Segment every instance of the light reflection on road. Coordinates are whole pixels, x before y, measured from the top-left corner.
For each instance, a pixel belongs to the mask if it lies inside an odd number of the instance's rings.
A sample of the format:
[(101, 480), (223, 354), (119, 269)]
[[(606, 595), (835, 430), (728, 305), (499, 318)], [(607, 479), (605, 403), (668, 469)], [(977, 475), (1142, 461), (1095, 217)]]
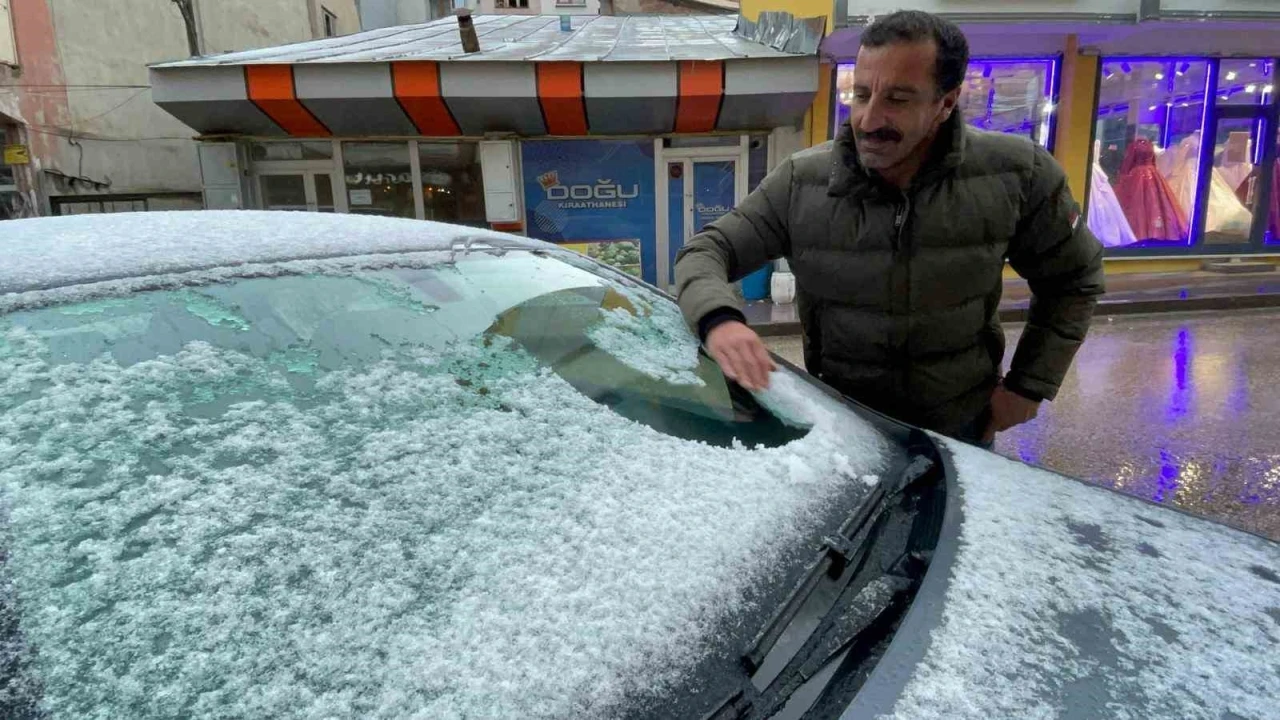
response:
[[(1280, 339), (1273, 330), (1280, 326), (1280, 313), (1273, 311), (1098, 318), (1056, 402), (1044, 404), (1039, 420), (1000, 436), (996, 449), (1003, 454), (1280, 539)], [(1012, 348), (1022, 328), (1016, 326), (1007, 330)]]

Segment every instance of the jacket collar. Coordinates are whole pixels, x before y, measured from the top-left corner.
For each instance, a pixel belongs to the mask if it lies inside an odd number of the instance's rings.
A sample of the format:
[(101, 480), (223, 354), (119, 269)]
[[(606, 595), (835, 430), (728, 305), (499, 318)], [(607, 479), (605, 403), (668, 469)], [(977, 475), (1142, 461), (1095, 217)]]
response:
[[(839, 129), (833, 148), (828, 187), (828, 196), (844, 196), (853, 192), (878, 186), (887, 187), (887, 183), (875, 173), (863, 167), (859, 160), (850, 123), (845, 122)], [(963, 162), (968, 129), (957, 108), (940, 128), (930, 155), (912, 182), (912, 187), (918, 187), (952, 171)]]

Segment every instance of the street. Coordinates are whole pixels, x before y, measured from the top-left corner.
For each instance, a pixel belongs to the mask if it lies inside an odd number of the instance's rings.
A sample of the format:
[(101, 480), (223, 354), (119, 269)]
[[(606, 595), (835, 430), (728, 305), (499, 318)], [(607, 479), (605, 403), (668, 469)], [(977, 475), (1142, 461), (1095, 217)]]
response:
[[(1043, 404), (1038, 420), (999, 436), (996, 450), (1004, 455), (1280, 540), (1280, 394), (1280, 346), (1268, 330), (1280, 322), (1280, 311), (1265, 310), (1097, 318), (1055, 402)], [(802, 361), (799, 338), (766, 338), (772, 350), (798, 364)], [(1006, 327), (1010, 359), (1021, 330), (1021, 325)]]

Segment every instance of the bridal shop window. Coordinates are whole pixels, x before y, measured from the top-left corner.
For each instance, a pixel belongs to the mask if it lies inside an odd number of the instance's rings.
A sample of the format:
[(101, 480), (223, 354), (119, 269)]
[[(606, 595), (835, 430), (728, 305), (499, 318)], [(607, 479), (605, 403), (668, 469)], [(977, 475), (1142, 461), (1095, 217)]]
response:
[[(987, 130), (1023, 135), (1044, 146), (1051, 148), (1054, 126), (1058, 62), (1056, 58), (1001, 59), (979, 59), (971, 61), (961, 92), (959, 107), (965, 120), (972, 126)], [(837, 66), (836, 91), (836, 120), (833, 133), (849, 120), (854, 84), (854, 63), (844, 63)]]
[(1177, 59), (1142, 61), (1135, 59), (1104, 59), (1101, 69), (1088, 213), (1089, 228), (1108, 248), (1133, 247), (1176, 248), (1191, 245), (1199, 172), (1199, 135), (1205, 123), (1205, 94), (1208, 86), (1209, 62)]

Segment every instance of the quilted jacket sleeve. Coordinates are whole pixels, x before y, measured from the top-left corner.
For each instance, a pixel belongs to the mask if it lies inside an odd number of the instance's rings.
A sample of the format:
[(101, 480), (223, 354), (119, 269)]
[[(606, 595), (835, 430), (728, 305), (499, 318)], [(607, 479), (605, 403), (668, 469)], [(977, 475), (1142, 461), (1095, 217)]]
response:
[(1015, 271), (1028, 281), (1032, 295), (1028, 321), (1017, 347), (1005, 383), (1011, 390), (1035, 399), (1053, 400), (1077, 351), (1085, 339), (1098, 297), (1104, 293), (1103, 247), (1090, 231), (1077, 203), (1072, 197), (1063, 170), (1046, 150), (1037, 147), (1031, 175), (1028, 181), (1025, 208), (1015, 239), (1009, 248), (1008, 260)]
[(790, 247), (787, 223), (790, 207), (793, 170), (792, 162), (789, 158), (776, 168), (734, 209), (709, 225), (687, 243), (676, 258), (675, 278), (678, 301), (687, 322), (696, 329), (705, 316), (721, 308), (741, 309), (743, 303), (730, 284), (762, 267), (768, 262), (787, 255)]

